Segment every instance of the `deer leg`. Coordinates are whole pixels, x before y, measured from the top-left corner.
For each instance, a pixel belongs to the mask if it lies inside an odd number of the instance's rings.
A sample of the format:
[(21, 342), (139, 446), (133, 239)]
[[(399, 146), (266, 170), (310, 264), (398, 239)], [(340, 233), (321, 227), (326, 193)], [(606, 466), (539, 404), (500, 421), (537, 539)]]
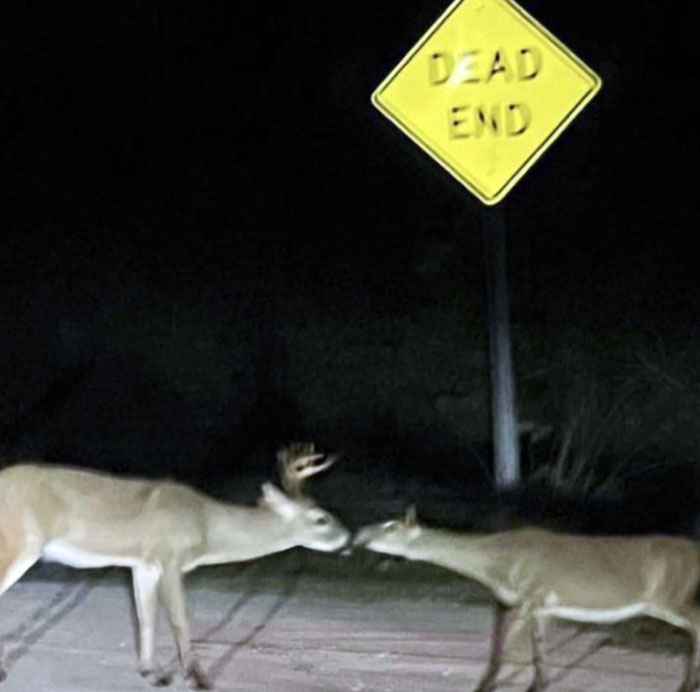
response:
[(689, 650), (686, 661), (684, 677), (679, 692), (693, 692), (698, 689), (699, 685), (700, 649), (700, 633), (696, 626), (688, 630), (690, 642)]
[(539, 616), (533, 614), (531, 618), (531, 637), (532, 659), (534, 670), (534, 675), (533, 680), (527, 692), (542, 692), (548, 684), (546, 679), (542, 649), (545, 637), (546, 623), (546, 618)]
[(139, 671), (141, 675), (146, 676), (154, 673), (154, 647), (157, 601), (157, 590), (161, 575), (160, 569), (156, 565), (144, 564), (132, 568), (132, 576), (139, 634)]
[(693, 692), (700, 687), (700, 609), (694, 606), (687, 607), (683, 615), (683, 621), (674, 623), (686, 630), (689, 636), (689, 648), (685, 663), (684, 677), (678, 692)]
[(492, 692), (495, 688), (495, 682), (501, 667), (503, 651), (506, 640), (515, 623), (514, 614), (518, 612), (497, 602), (494, 607), (494, 611), (491, 644), (488, 665), (474, 692)]
[(700, 609), (696, 606), (687, 604), (683, 607), (678, 609), (664, 608), (655, 608), (647, 612), (648, 615), (686, 631), (689, 637), (689, 647), (685, 661), (684, 676), (678, 692), (694, 692), (698, 689), (700, 682)]
[(186, 609), (182, 574), (176, 566), (171, 566), (165, 569), (161, 583), (162, 597), (167, 610), (169, 620), (175, 637), (179, 658), (185, 678), (191, 678), (195, 683), (198, 689), (210, 689), (212, 685), (192, 651), (188, 619)]
[[(0, 595), (7, 590), (20, 579), (23, 575), (41, 556), (41, 549), (37, 546), (24, 545), (17, 549), (12, 549), (5, 540), (0, 545)], [(4, 680), (7, 676), (4, 660), (4, 645), (0, 642), (0, 681)], [(0, 526), (0, 536), (2, 536), (1, 530)]]

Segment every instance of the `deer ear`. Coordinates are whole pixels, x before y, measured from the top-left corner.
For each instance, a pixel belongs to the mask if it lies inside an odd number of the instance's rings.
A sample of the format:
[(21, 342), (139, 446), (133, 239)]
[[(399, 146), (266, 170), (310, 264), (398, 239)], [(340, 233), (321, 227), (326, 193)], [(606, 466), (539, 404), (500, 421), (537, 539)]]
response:
[(416, 507), (414, 503), (407, 508), (405, 516), (404, 521), (407, 527), (411, 528), (417, 526), (417, 520)]
[(272, 483), (266, 482), (261, 487), (262, 494), (260, 502), (278, 514), (284, 517), (291, 517), (295, 512), (295, 503)]

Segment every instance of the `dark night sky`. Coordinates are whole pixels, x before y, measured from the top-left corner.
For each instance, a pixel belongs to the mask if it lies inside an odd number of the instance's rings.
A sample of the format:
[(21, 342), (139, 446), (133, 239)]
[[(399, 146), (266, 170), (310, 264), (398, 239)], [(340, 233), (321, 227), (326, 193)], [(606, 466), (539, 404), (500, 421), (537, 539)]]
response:
[[(290, 403), (275, 367), (285, 359), (280, 333), (300, 315), (394, 316), (431, 304), (437, 294), (417, 268), (430, 264), (445, 282), (461, 285), (479, 306), (482, 288), (480, 204), (369, 105), (370, 93), (444, 9), (444, 4), (423, 0), (352, 3), (318, 0), (269, 5), (247, 2), (84, 1), (0, 3), (0, 114), (3, 235), (0, 244), (4, 392), (0, 404), (6, 451), (25, 450), (59, 457), (100, 457), (115, 466), (145, 438), (143, 429), (130, 447), (113, 425), (126, 408), (152, 425), (151, 448), (175, 468), (186, 455), (169, 437), (176, 431), (193, 443), (190, 457), (215, 458), (226, 447), (243, 448), (234, 437), (262, 415), (260, 436), (294, 433), (294, 425), (272, 412)], [(698, 49), (687, 3), (527, 0), (523, 6), (603, 77), (604, 88), (506, 199), (513, 323), (533, 327), (562, 323), (627, 328), (690, 344), (700, 337), (697, 242), (698, 84)], [(192, 422), (178, 402), (179, 393), (164, 385), (103, 325), (138, 320), (176, 322), (182, 312), (231, 326), (251, 359), (261, 358), (252, 385), (227, 370), (229, 397)], [(238, 386), (253, 403), (228, 434), (222, 421)], [(155, 389), (167, 389), (167, 406), (138, 407)], [(80, 416), (95, 406), (99, 410), (88, 433)], [(165, 354), (166, 368), (183, 368), (176, 355)], [(80, 436), (105, 442), (81, 446)], [(210, 432), (217, 444), (201, 443)]]

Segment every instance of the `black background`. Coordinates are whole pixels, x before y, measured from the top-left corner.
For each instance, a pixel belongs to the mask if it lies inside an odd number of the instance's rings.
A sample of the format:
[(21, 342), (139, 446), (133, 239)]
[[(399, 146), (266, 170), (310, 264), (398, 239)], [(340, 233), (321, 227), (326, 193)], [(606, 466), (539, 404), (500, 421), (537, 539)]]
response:
[[(435, 282), (454, 282), (454, 295), (480, 317), (474, 323), (483, 329), (482, 205), (370, 105), (371, 92), (445, 8), (432, 0), (359, 3), (313, 0), (292, 3), (67, 1), (0, 3), (0, 103), (2, 236), (0, 242), (0, 447), (8, 456), (32, 456), (140, 473), (167, 473), (201, 483), (259, 459), (270, 468), (272, 449), (291, 438), (319, 434), (289, 382), (287, 339), (308, 320), (349, 317), (361, 333), (367, 320), (389, 320), (435, 306)], [(604, 88), (509, 195), (505, 203), (513, 325), (533, 331), (567, 323), (601, 331), (627, 329), (690, 350), (698, 340), (697, 165), (699, 127), (698, 46), (688, 3), (527, 1), (525, 8), (603, 77)], [(428, 283), (416, 271), (437, 246), (445, 254)], [(354, 420), (342, 429), (323, 428), (325, 444), (346, 444)], [(413, 442), (419, 446), (431, 433), (416, 431)], [(173, 341), (161, 352), (165, 332)]]

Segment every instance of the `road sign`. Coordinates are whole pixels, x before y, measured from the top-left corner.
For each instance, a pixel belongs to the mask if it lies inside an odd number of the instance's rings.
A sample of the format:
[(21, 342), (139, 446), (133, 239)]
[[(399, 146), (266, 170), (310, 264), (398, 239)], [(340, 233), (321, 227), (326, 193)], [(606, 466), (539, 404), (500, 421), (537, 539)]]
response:
[(372, 102), (392, 121), (486, 204), (494, 204), (501, 200), (599, 90), (601, 79), (523, 9), (510, 0), (457, 0), (445, 12), (374, 92)]

